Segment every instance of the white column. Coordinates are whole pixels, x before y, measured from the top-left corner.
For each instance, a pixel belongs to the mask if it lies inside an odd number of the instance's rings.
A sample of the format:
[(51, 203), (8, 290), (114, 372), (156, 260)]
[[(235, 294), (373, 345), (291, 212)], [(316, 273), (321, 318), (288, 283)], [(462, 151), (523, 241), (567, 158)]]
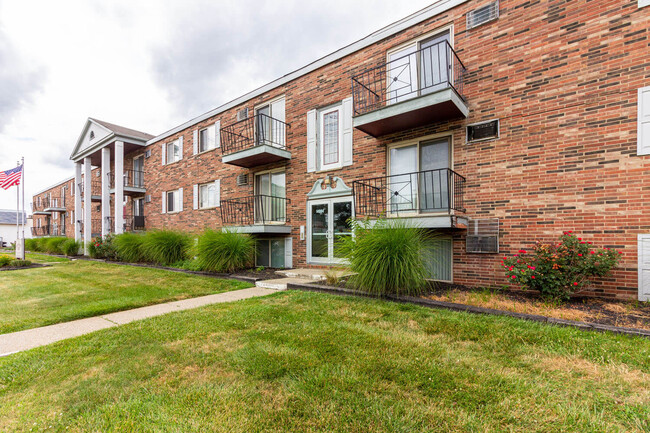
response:
[(91, 185), (91, 159), (87, 156), (84, 160), (83, 170), (84, 174), (84, 204), (83, 217), (84, 231), (83, 235), (84, 245), (84, 255), (89, 255), (88, 246), (92, 238), (91, 216), (92, 206), (91, 200), (92, 196)]
[(101, 150), (101, 205), (101, 218), (102, 236), (105, 236), (109, 234), (111, 229), (109, 220), (111, 211), (110, 206), (110, 187), (109, 183), (110, 161), (110, 147), (106, 147)]
[(115, 211), (114, 219), (115, 221), (115, 233), (119, 234), (123, 233), (124, 223), (123, 213), (124, 191), (124, 144), (121, 140), (114, 143), (115, 158), (114, 169), (115, 201), (114, 199)]
[(81, 175), (82, 171), (82, 163), (76, 161), (75, 166), (75, 180), (74, 189), (75, 193), (74, 204), (74, 221), (73, 228), (75, 235), (75, 241), (81, 242), (82, 238), (82, 228), (81, 223), (77, 222), (82, 220), (82, 212), (81, 189), (81, 185), (82, 179)]

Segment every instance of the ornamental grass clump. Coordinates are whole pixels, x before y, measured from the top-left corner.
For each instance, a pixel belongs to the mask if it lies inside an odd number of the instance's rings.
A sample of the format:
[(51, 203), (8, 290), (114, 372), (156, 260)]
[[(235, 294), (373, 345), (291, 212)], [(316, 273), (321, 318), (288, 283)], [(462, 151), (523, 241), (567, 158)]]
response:
[(533, 251), (520, 250), (512, 257), (503, 257), (501, 263), (510, 282), (519, 286), (524, 289), (538, 290), (543, 298), (555, 301), (567, 301), (571, 295), (580, 291), (590, 285), (595, 278), (607, 276), (613, 268), (617, 266), (621, 252), (606, 248), (594, 248), (591, 242), (585, 241), (569, 231), (564, 233), (556, 244), (550, 244), (536, 243)]
[(25, 250), (28, 251), (38, 251), (38, 242), (36, 238), (28, 238), (30, 239), (25, 239)]
[(113, 242), (118, 260), (125, 262), (135, 263), (144, 261), (144, 255), (142, 250), (143, 236), (138, 234), (130, 233), (123, 233), (114, 237)]
[(141, 243), (141, 250), (145, 261), (162, 265), (167, 266), (187, 259), (192, 242), (190, 236), (184, 233), (167, 230), (158, 230), (148, 232), (142, 236)]
[(216, 272), (225, 272), (229, 273), (249, 267), (253, 264), (255, 251), (255, 243), (253, 238), (248, 235), (227, 231), (222, 231), (206, 230), (198, 239), (196, 250), (197, 250), (197, 261), (201, 270)]
[(62, 254), (61, 245), (68, 239), (65, 237), (51, 237), (49, 238), (45, 238), (44, 245), (44, 251), (50, 254)]
[(79, 255), (79, 252), (81, 248), (81, 243), (76, 241), (73, 239), (66, 239), (60, 246), (61, 252), (67, 256), (75, 256)]
[(395, 294), (400, 295), (419, 295), (425, 289), (429, 275), (426, 264), (431, 260), (433, 247), (432, 239), (425, 229), (409, 226), (402, 219), (380, 220), (373, 224), (369, 221), (350, 221), (354, 236), (350, 236), (340, 242), (335, 246), (349, 262), (350, 270), (355, 273), (347, 282), (351, 287), (377, 295)]

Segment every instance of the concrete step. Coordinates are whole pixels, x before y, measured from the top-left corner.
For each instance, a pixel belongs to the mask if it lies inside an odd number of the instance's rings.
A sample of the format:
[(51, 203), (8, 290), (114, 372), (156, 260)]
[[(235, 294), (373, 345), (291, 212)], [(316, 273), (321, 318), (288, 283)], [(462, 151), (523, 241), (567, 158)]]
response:
[(289, 269), (276, 271), (276, 273), (285, 277), (288, 278), (300, 279), (303, 284), (306, 280), (317, 281), (321, 281), (325, 280), (327, 274), (335, 274), (339, 278), (346, 276), (352, 275), (352, 273), (346, 270), (338, 269), (324, 269), (302, 268), (295, 269)]
[(292, 283), (297, 283), (304, 284), (307, 280), (300, 278), (277, 278), (279, 279), (262, 280), (255, 283), (257, 287), (261, 288), (279, 290), (287, 290), (287, 284)]

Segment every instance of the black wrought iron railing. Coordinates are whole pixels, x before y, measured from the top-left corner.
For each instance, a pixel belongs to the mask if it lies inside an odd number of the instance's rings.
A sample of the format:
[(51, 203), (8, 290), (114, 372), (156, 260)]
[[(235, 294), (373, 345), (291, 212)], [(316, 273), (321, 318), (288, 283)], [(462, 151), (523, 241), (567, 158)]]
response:
[(463, 98), (463, 87), (466, 68), (447, 40), (435, 44), (367, 70), (353, 77), (352, 83), (354, 114), (361, 115), (384, 107), (393, 104), (448, 88), (452, 88)]
[[(91, 195), (94, 196), (101, 196), (101, 180), (96, 180), (92, 179), (91, 182)], [(83, 197), (84, 191), (84, 183), (83, 181), (77, 185), (77, 187)]]
[(221, 128), (221, 148), (224, 155), (263, 145), (268, 145), (282, 149), (286, 149), (286, 133), (290, 125), (282, 121), (263, 114), (257, 114), (253, 116), (225, 127)]
[(48, 236), (49, 234), (49, 226), (43, 226), (41, 227), (33, 227), (31, 228), (32, 236), (39, 237), (44, 236)]
[[(138, 215), (123, 215), (123, 231), (125, 232), (140, 231), (145, 230), (145, 217)], [(109, 232), (113, 233), (115, 230), (115, 220), (112, 216), (107, 218)]]
[(52, 226), (48, 227), (48, 231), (50, 236), (64, 236), (65, 234), (65, 226), (59, 225), (50, 225)]
[(48, 201), (47, 206), (45, 206), (46, 209), (61, 208), (65, 208), (65, 198), (57, 197), (50, 197)]
[(466, 178), (450, 169), (438, 169), (353, 181), (353, 187), (357, 216), (386, 217), (402, 215), (406, 213), (428, 213), (456, 211), (465, 213), (464, 196)]
[[(128, 169), (124, 170), (123, 177), (123, 186), (133, 188), (144, 188), (144, 171)], [(115, 187), (115, 179), (113, 173), (110, 171), (107, 175), (109, 176), (109, 184), (111, 189)]]
[(49, 198), (38, 197), (33, 200), (32, 205), (32, 211), (35, 212), (41, 212), (45, 210), (47, 208), (49, 208)]
[(284, 197), (278, 197), (266, 195), (256, 195), (235, 199), (221, 200), (220, 208), (222, 223), (226, 225), (248, 225), (274, 223), (285, 223), (289, 221), (287, 213), (287, 204), (291, 201)]

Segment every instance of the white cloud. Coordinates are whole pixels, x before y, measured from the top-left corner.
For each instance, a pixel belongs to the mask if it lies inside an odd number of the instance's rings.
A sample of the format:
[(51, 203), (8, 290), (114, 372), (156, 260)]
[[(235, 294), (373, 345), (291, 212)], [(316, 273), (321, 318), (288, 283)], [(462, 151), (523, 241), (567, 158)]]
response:
[[(427, 5), (430, 1), (391, 2), (333, 0), (325, 4), (313, 1), (170, 1), (166, 2), (122, 0), (108, 2), (75, 0), (64, 2), (40, 1), (0, 2), (0, 169), (13, 168), (15, 160), (25, 155), (27, 203), (33, 193), (74, 174), (68, 158), (86, 118), (90, 116), (154, 134), (158, 134), (360, 38)], [(14, 208), (15, 191), (0, 190), (0, 208)]]

